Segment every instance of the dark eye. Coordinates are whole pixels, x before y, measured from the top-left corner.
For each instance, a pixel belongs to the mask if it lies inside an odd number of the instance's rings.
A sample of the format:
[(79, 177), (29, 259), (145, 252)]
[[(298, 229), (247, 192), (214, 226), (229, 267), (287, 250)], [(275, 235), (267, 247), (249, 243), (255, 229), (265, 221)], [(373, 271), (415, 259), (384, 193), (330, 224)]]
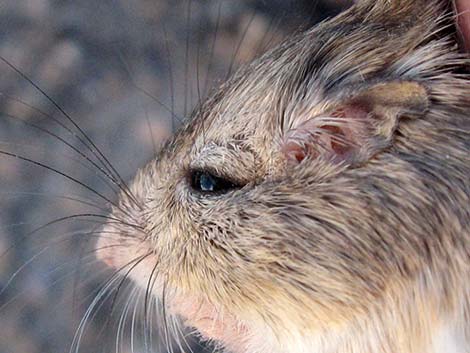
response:
[(226, 192), (231, 190), (240, 186), (230, 181), (220, 177), (218, 177), (211, 173), (206, 171), (191, 171), (191, 185), (195, 190), (203, 192)]

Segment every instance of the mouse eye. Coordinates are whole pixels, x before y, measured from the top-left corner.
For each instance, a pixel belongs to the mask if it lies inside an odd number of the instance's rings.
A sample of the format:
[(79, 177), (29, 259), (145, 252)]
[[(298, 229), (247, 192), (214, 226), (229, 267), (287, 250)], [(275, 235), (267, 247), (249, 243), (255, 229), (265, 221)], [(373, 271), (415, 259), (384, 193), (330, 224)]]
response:
[(192, 188), (198, 191), (205, 192), (226, 192), (236, 188), (241, 187), (231, 181), (218, 177), (211, 173), (206, 171), (192, 171), (190, 176), (191, 180), (191, 184)]

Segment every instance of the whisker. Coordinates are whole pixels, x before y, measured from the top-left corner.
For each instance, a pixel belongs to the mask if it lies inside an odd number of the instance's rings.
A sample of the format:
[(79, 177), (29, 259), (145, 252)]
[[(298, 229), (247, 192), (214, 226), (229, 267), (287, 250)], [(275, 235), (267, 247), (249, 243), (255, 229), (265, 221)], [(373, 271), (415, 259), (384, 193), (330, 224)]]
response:
[(177, 115), (175, 113), (174, 108), (170, 108), (160, 101), (153, 95), (148, 91), (140, 86), (134, 85), (134, 86), (138, 91), (154, 101), (163, 107), (171, 114), (174, 119), (175, 119), (180, 123), (181, 123), (183, 119)]
[(246, 38), (246, 36), (251, 25), (256, 16), (256, 12), (257, 11), (253, 10), (249, 21), (244, 30), (242, 35), (232, 56), (227, 75), (226, 74), (226, 78), (227, 80), (232, 73), (236, 58), (238, 57), (241, 48)]
[(222, 1), (219, 1), (218, 8), (216, 23), (210, 51), (210, 55), (204, 87), (204, 96), (206, 96), (208, 92), (209, 79), (210, 73), (212, 69), (214, 56), (215, 47), (220, 24), (221, 13)]
[[(116, 307), (117, 299), (118, 295), (122, 292), (122, 287), (131, 271), (143, 261), (151, 254), (149, 253), (139, 258), (138, 258), (134, 265), (132, 265), (130, 269), (124, 275), (116, 288), (113, 290), (115, 293), (112, 300), (110, 312), (103, 327), (103, 331), (109, 325), (111, 316), (113, 315), (115, 307)], [(120, 269), (117, 271), (119, 272), (125, 269), (125, 267), (129, 266), (133, 261), (124, 266)], [(109, 298), (111, 294), (110, 292), (110, 295), (106, 298)]]
[[(11, 276), (9, 280), (4, 286), (0, 292), (0, 298), (11, 284), (17, 275), (21, 272), (35, 260), (45, 253), (47, 251), (55, 248), (52, 246), (60, 245), (58, 244), (71, 240), (68, 238), (80, 235), (81, 236), (88, 236), (92, 237), (96, 236), (96, 232), (83, 233), (79, 232), (74, 232), (63, 235), (60, 239), (55, 241), (50, 245), (45, 247), (35, 254), (27, 261)], [(91, 250), (83, 254), (80, 258), (81, 262), (86, 259), (91, 258), (96, 260), (92, 262), (90, 261), (85, 264), (87, 265), (94, 265), (102, 260), (96, 259), (95, 253), (99, 251), (115, 247), (120, 247), (120, 244), (116, 244)], [(67, 267), (76, 260), (70, 260), (54, 268), (49, 274), (59, 271)], [(7, 302), (0, 306), (0, 312), (5, 307), (9, 305), (23, 293), (20, 293), (12, 298)], [(75, 307), (76, 300), (74, 299), (77, 286), (74, 279), (73, 307)], [(59, 283), (73, 273), (64, 276), (52, 284), (51, 287), (57, 283)], [(78, 271), (78, 270), (72, 271), (75, 275)], [(81, 269), (84, 265), (83, 263), (80, 265)]]
[(262, 49), (264, 49), (265, 41), (268, 35), (273, 27), (275, 22), (274, 17), (271, 17), (268, 25), (262, 36), (258, 42), (258, 44), (254, 52), (255, 57), (259, 56), (263, 51)]
[(157, 150), (156, 141), (154, 136), (152, 127), (147, 109), (145, 112), (145, 116), (147, 125), (149, 132), (151, 142), (154, 155), (157, 155)]
[(75, 178), (64, 173), (59, 170), (45, 164), (26, 157), (22, 156), (18, 154), (12, 153), (2, 150), (0, 150), (0, 154), (3, 155), (19, 159), (53, 172), (56, 174), (60, 175), (90, 191), (97, 196), (118, 209), (132, 218), (132, 216), (123, 209), (117, 204), (113, 202), (105, 196), (88, 185)]
[[(80, 166), (84, 168), (92, 173), (97, 176), (98, 179), (103, 182), (103, 184), (107, 186), (112, 192), (116, 194), (116, 190), (109, 184), (107, 179), (106, 179), (101, 175), (96, 173), (96, 170), (90, 166), (86, 164), (81, 160), (71, 156), (71, 155), (62, 152), (54, 151), (53, 153), (46, 151), (42, 151), (38, 146), (30, 144), (22, 143), (13, 143), (0, 141), (0, 145), (4, 147), (10, 147), (10, 149), (17, 147), (19, 151), (20, 147), (25, 152), (27, 147), (27, 149), (33, 149), (36, 154), (42, 154), (45, 158), (49, 158), (51, 155), (55, 156), (59, 156), (67, 158), (67, 160)], [(26, 157), (30, 159), (38, 161), (36, 157), (34, 158)], [(20, 152), (14, 152), (17, 154)], [(62, 172), (65, 173), (65, 171)]]
[(115, 185), (119, 186), (113, 177), (105, 171), (102, 167), (97, 164), (86, 155), (77, 148), (58, 135), (47, 129), (43, 128), (39, 126), (26, 121), (18, 117), (12, 115), (6, 114), (2, 115), (8, 118), (13, 119), (20, 122), (26, 126), (30, 127), (50, 136), (65, 144), (68, 147), (75, 152), (81, 157), (85, 159), (88, 162), (94, 167), (102, 174), (109, 179), (100, 178), (116, 195), (118, 191), (112, 187), (109, 181)]
[[(199, 29), (197, 32), (197, 41), (196, 62), (196, 78), (197, 98), (198, 96), (197, 102), (198, 107), (201, 103), (201, 99), (202, 99), (201, 95), (200, 78), (200, 59), (201, 39), (201, 35)], [(201, 27), (201, 18), (199, 21), (199, 27)]]
[[(159, 323), (154, 320), (157, 319), (156, 313), (158, 312), (158, 298), (153, 298), (152, 302), (151, 303), (149, 322), (149, 327), (155, 328), (158, 324)], [(150, 331), (150, 347), (155, 347), (154, 338), (154, 331), (153, 329), (151, 333)]]
[(140, 294), (139, 296), (137, 292), (140, 289), (136, 287), (136, 295), (137, 298), (135, 302), (134, 309), (132, 314), (131, 323), (130, 343), (131, 351), (131, 353), (135, 353), (135, 348), (134, 350), (135, 344), (135, 330), (137, 313), (137, 309), (140, 303), (139, 304)]
[[(97, 308), (96, 312), (98, 312), (100, 307), (104, 304), (105, 300), (113, 293), (109, 290), (114, 283), (119, 279), (120, 272), (132, 264), (132, 268), (134, 268), (149, 255), (147, 254), (133, 260), (129, 262), (114, 272), (114, 273), (105, 283), (99, 290), (96, 295), (95, 298), (89, 306), (82, 319), (80, 322), (73, 339), (69, 353), (73, 352), (75, 347), (75, 352), (78, 353), (79, 346), (83, 335), (86, 323), (90, 318), (92, 312), (96, 306)], [(101, 304), (97, 307), (97, 306), (97, 305), (101, 300)], [(107, 322), (109, 322), (109, 317), (108, 315)]]
[[(84, 253), (85, 249), (85, 245), (88, 245), (90, 240), (95, 236), (99, 237), (100, 236), (104, 238), (103, 233), (105, 233), (108, 235), (113, 233), (115, 234), (118, 232), (102, 231), (97, 231), (97, 227), (90, 232), (89, 233), (90, 236), (85, 239), (81, 244), (79, 254), (77, 258), (77, 264), (75, 274), (76, 274), (73, 279), (72, 294), (72, 307), (75, 308), (77, 289), (78, 283), (81, 278), (82, 271), (81, 270), (83, 265), (83, 261), (86, 255)], [(98, 252), (93, 249), (88, 253), (94, 254)]]
[(136, 227), (139, 227), (129, 224), (127, 224), (116, 218), (108, 216), (97, 214), (87, 213), (82, 214), (78, 214), (67, 216), (61, 217), (53, 220), (43, 225), (38, 227), (32, 231), (26, 234), (21, 236), (19, 240), (14, 244), (8, 248), (1, 254), (0, 253), (0, 258), (4, 256), (11, 251), (20, 243), (21, 243), (29, 237), (48, 227), (68, 220), (85, 218), (86, 221), (93, 222), (89, 218), (106, 219), (104, 220), (119, 222), (117, 223), (135, 227), (136, 230), (140, 229)]
[(171, 54), (169, 47), (169, 43), (168, 34), (166, 30), (166, 28), (163, 22), (162, 21), (161, 27), (162, 25), (162, 30), (164, 37), (165, 46), (165, 50), (167, 55), (167, 61), (168, 65), (170, 89), (171, 109), (171, 116), (172, 132), (174, 133), (176, 125), (175, 122), (175, 118), (179, 120), (181, 124), (181, 120), (175, 115), (175, 110), (174, 87), (174, 77), (172, 65)]
[(60, 199), (74, 202), (97, 209), (104, 212), (108, 212), (109, 210), (103, 207), (97, 205), (86, 200), (81, 199), (77, 197), (70, 196), (50, 193), (30, 192), (26, 192), (16, 191), (14, 192), (0, 191), (0, 194), (7, 195), (11, 195), (20, 197), (23, 196), (38, 196), (44, 198)]
[(158, 265), (158, 261), (154, 266), (147, 282), (146, 289), (145, 288), (144, 309), (144, 345), (148, 348), (147, 334), (149, 326), (148, 319), (148, 311), (149, 313), (148, 305), (151, 291), (157, 278), (155, 275)]
[(122, 312), (118, 321), (118, 325), (115, 344), (116, 353), (120, 352), (118, 351), (123, 351), (122, 346), (122, 342), (124, 339), (124, 330), (131, 304), (132, 303), (135, 296), (136, 296), (137, 288), (134, 288), (129, 295), (127, 300), (123, 308)]
[[(0, 312), (1, 312), (24, 294), (30, 290), (26, 289), (17, 293), (11, 298), (0, 306)], [(25, 267), (31, 263), (42, 254), (46, 251), (51, 249), (53, 247), (46, 247), (40, 251), (40, 253), (35, 255), (31, 258), (25, 263), (21, 267), (17, 272), (22, 271)], [(53, 282), (46, 288), (49, 289), (57, 284), (62, 282), (68, 277), (72, 275), (72, 272), (64, 275), (59, 278)], [(52, 274), (59, 271), (66, 266), (71, 262), (67, 262), (63, 264), (56, 267), (48, 273)], [(5, 291), (6, 288), (2, 288), (2, 292)], [(96, 275), (97, 277), (102, 274), (98, 273)], [(89, 265), (92, 265), (91, 261)], [(67, 240), (69, 239), (64, 239)]]
[[(10, 96), (0, 92), (0, 96), (1, 95), (22, 105), (27, 107), (41, 115), (46, 119), (51, 120), (65, 130), (82, 145), (89, 151), (92, 153), (93, 157), (95, 157), (102, 167), (98, 167), (102, 172), (106, 171), (105, 174), (110, 180), (113, 184), (118, 186), (120, 190), (124, 191), (123, 187), (119, 183), (117, 179), (113, 176), (110, 168), (99, 158), (91, 147), (78, 135), (73, 131), (66, 125), (58, 119), (51, 115), (15, 97)], [(15, 118), (21, 120), (23, 119)], [(87, 154), (87, 159), (89, 158)], [(38, 121), (41, 122), (42, 120)]]
[(181, 326), (177, 320), (173, 315), (172, 317), (172, 324), (173, 330), (175, 333), (176, 341), (178, 346), (181, 351), (181, 352), (185, 352), (185, 350), (183, 346), (183, 344), (186, 346), (190, 353), (194, 353), (194, 352), (187, 340), (183, 332), (182, 331)]
[(132, 193), (127, 185), (119, 174), (109, 161), (97, 147), (91, 139), (62, 107), (30, 78), (10, 62), (2, 56), (0, 56), (0, 60), (13, 70), (17, 74), (23, 79), (30, 84), (66, 118), (80, 133), (91, 146), (93, 149), (103, 160), (110, 168), (111, 170), (116, 176), (123, 187), (124, 191), (135, 204), (137, 207), (142, 208), (135, 197)]
[[(16, 277), (30, 264), (48, 249), (48, 248), (43, 249), (43, 250), (36, 254), (24, 263), (13, 273), (0, 291), (0, 299), (4, 293), (9, 287)], [(0, 311), (2, 307), (0, 305)]]
[[(74, 351), (77, 353), (79, 352), (79, 348), (85, 328), (86, 324), (89, 319), (92, 312), (100, 301), (104, 302), (108, 296), (109, 297), (110, 293), (106, 294), (111, 287), (117, 279), (117, 276), (111, 280), (106, 283), (106, 286), (102, 287), (99, 292), (95, 296), (95, 298), (89, 306), (80, 322), (72, 341), (71, 348), (70, 346), (69, 353), (71, 353)], [(98, 311), (102, 304), (97, 308)]]
[(122, 286), (130, 273), (143, 261), (153, 253), (150, 252), (143, 256), (141, 260), (137, 262), (132, 266), (129, 269), (124, 275), (122, 279), (117, 287), (115, 294), (112, 300), (111, 305), (110, 313), (112, 314), (115, 308), (115, 305)]
[(190, 77), (189, 76), (189, 56), (190, 48), (189, 44), (190, 40), (190, 34), (191, 30), (190, 26), (191, 16), (191, 10), (192, 0), (187, 1), (186, 33), (185, 56), (185, 81), (184, 90), (185, 94), (184, 101), (184, 115), (186, 118), (188, 111), (188, 99), (189, 81)]
[[(124, 65), (131, 85), (141, 93), (155, 102), (163, 108), (181, 123), (182, 119), (179, 116), (175, 115), (175, 113), (173, 103), (171, 108), (169, 107), (154, 95), (144, 88), (140, 86), (136, 83), (135, 82), (133, 78), (132, 72), (128, 63), (121, 54), (119, 56), (121, 61)], [(171, 93), (173, 91), (172, 87), (171, 89)], [(168, 64), (171, 65), (171, 63)]]
[(166, 291), (167, 287), (166, 286), (167, 281), (166, 278), (163, 282), (162, 295), (162, 312), (164, 331), (165, 345), (168, 353), (174, 353), (173, 351), (173, 347), (171, 343), (170, 334), (168, 326), (168, 322), (166, 308), (166, 296), (167, 292)]
[(263, 47), (259, 50), (263, 52), (270, 49), (269, 46), (267, 49), (266, 45), (267, 47), (272, 42), (279, 30), (279, 28), (282, 22), (282, 16), (286, 15), (284, 14), (275, 21), (274, 22), (272, 28), (270, 29), (270, 33), (271, 32), (268, 40), (266, 40), (266, 44), (264, 45), (263, 43)]

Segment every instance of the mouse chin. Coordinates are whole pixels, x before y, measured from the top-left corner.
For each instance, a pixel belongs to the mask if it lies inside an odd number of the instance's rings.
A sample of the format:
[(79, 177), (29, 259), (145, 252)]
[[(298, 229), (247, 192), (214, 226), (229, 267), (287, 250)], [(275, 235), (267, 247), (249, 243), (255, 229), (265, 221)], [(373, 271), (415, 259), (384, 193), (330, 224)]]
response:
[(197, 329), (203, 338), (220, 344), (233, 353), (241, 353), (246, 351), (246, 346), (250, 335), (247, 326), (232, 314), (227, 312), (212, 304), (194, 297), (182, 297), (176, 296), (171, 299), (169, 306), (170, 312), (181, 317), (185, 325)]

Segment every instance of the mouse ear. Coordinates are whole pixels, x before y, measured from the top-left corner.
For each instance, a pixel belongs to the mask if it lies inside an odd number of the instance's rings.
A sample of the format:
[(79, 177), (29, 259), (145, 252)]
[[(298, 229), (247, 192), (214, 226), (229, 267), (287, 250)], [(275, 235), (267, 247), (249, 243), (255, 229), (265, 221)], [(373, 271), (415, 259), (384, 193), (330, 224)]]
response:
[(367, 161), (373, 156), (390, 145), (400, 117), (406, 116), (411, 117), (424, 114), (428, 107), (428, 97), (425, 88), (416, 82), (392, 82), (384, 84), (378, 84), (362, 91), (341, 103), (330, 111), (318, 116), (302, 121), (285, 134), (282, 145), (281, 150), (290, 165), (299, 163), (308, 157), (312, 159), (322, 157), (340, 163), (346, 163), (350, 165), (359, 164)]

